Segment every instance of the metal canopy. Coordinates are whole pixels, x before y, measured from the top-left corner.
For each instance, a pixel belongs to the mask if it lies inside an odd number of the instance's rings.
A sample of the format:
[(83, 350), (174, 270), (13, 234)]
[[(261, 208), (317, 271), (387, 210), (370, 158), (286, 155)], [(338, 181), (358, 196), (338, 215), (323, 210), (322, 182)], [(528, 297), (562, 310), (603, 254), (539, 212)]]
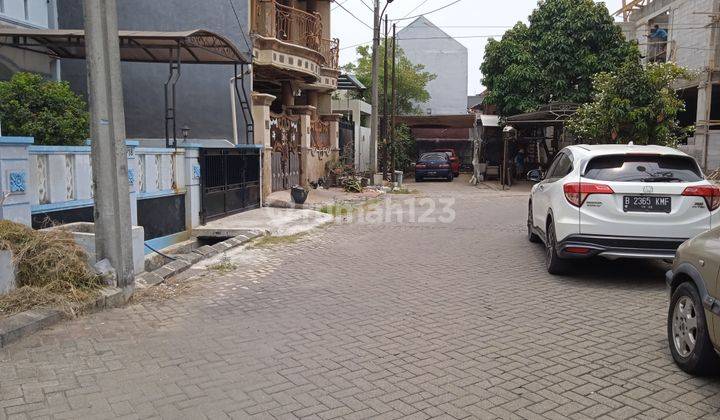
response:
[[(235, 99), (239, 99), (246, 130), (246, 142), (250, 141), (254, 128), (254, 122), (249, 101), (249, 96), (243, 81), (250, 72), (245, 72), (245, 66), (252, 64), (244, 54), (239, 51), (231, 41), (210, 31), (196, 29), (181, 32), (133, 31), (118, 31), (120, 60), (128, 62), (162, 63), (169, 64), (169, 76), (164, 85), (165, 95), (165, 119), (166, 147), (177, 147), (176, 106), (176, 85), (180, 77), (181, 64), (225, 64), (234, 66), (234, 75), (231, 80), (235, 92), (233, 98), (233, 114), (235, 119)], [(51, 30), (0, 28), (0, 46), (6, 46), (48, 55), (60, 59), (86, 59), (85, 30)]]
[(506, 118), (506, 122), (510, 125), (514, 126), (525, 125), (547, 125), (545, 126), (561, 125), (578, 110), (578, 104), (566, 102), (557, 102), (540, 107), (538, 111), (515, 115)]
[(397, 123), (406, 125), (411, 128), (472, 128), (476, 126), (476, 116), (473, 114), (465, 114), (461, 115), (443, 115), (411, 116), (396, 116), (395, 118)]
[[(196, 29), (182, 32), (131, 31), (119, 31), (120, 57), (122, 61), (162, 63), (174, 62), (204, 64), (250, 64), (248, 57), (237, 49), (233, 43), (224, 37), (209, 31)], [(0, 46), (7, 46), (49, 55), (56, 58), (85, 59), (85, 30), (40, 30), (34, 29), (0, 28)]]

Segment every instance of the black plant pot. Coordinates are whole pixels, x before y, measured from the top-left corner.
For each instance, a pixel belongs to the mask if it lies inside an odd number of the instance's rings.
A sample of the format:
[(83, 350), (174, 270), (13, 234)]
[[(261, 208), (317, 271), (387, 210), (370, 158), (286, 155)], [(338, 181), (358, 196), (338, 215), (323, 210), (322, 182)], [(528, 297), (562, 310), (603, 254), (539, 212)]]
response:
[(308, 196), (308, 191), (306, 191), (303, 187), (297, 186), (293, 186), (291, 189), (291, 196), (294, 203), (299, 204), (304, 204)]

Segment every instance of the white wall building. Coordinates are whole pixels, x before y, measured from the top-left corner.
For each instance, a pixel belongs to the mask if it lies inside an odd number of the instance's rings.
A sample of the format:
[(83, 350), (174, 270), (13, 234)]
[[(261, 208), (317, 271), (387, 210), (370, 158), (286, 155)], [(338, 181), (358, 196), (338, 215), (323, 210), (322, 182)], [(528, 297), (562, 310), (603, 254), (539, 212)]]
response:
[(355, 169), (359, 172), (365, 172), (370, 170), (371, 159), (370, 140), (370, 129), (369, 124), (372, 111), (372, 106), (360, 99), (355, 99), (348, 95), (346, 91), (340, 91), (332, 101), (332, 106), (333, 112), (344, 114), (352, 122), (354, 129), (354, 147), (353, 145)]
[(424, 65), (425, 70), (436, 75), (436, 79), (430, 82), (427, 87), (431, 98), (427, 103), (417, 104), (423, 114), (434, 115), (454, 115), (467, 114), (468, 75), (468, 53), (467, 48), (424, 17), (420, 17), (398, 32), (398, 44), (411, 62)]
[[(56, 0), (0, 0), (0, 27), (7, 27), (37, 29), (57, 29)], [(14, 48), (1, 48), (0, 53), (0, 80), (8, 80), (15, 72), (28, 71), (42, 74), (49, 78), (59, 80), (59, 69), (58, 60), (53, 60), (46, 55), (21, 50)]]

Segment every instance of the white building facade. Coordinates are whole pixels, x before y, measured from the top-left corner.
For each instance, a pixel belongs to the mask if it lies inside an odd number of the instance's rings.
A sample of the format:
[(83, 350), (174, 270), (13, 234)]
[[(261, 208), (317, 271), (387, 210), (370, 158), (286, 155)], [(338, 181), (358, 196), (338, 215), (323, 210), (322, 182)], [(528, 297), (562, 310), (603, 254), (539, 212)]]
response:
[(398, 44), (412, 63), (425, 65), (425, 71), (436, 75), (435, 79), (428, 84), (427, 89), (431, 97), (428, 102), (416, 104), (423, 114), (432, 115), (458, 115), (467, 113), (468, 77), (468, 53), (467, 48), (424, 17), (420, 17), (398, 32), (397, 36)]

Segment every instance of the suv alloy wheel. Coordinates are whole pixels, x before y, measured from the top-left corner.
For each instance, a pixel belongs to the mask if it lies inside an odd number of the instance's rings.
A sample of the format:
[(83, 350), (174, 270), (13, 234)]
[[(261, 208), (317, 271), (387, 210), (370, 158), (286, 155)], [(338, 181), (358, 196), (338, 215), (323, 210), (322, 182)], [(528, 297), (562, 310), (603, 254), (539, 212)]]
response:
[(528, 208), (527, 233), (528, 241), (532, 243), (537, 243), (541, 242), (540, 237), (534, 233), (533, 228), (533, 222), (532, 203), (530, 202)]
[(704, 309), (696, 288), (690, 281), (680, 284), (673, 294), (669, 306), (667, 328), (669, 345), (673, 359), (682, 370), (688, 373), (696, 375), (707, 375), (715, 372), (720, 361), (712, 346), (708, 332)]
[(568, 261), (560, 258), (557, 252), (557, 242), (555, 233), (554, 224), (552, 220), (548, 223), (546, 237), (546, 268), (549, 273), (555, 275), (562, 275), (568, 270)]

